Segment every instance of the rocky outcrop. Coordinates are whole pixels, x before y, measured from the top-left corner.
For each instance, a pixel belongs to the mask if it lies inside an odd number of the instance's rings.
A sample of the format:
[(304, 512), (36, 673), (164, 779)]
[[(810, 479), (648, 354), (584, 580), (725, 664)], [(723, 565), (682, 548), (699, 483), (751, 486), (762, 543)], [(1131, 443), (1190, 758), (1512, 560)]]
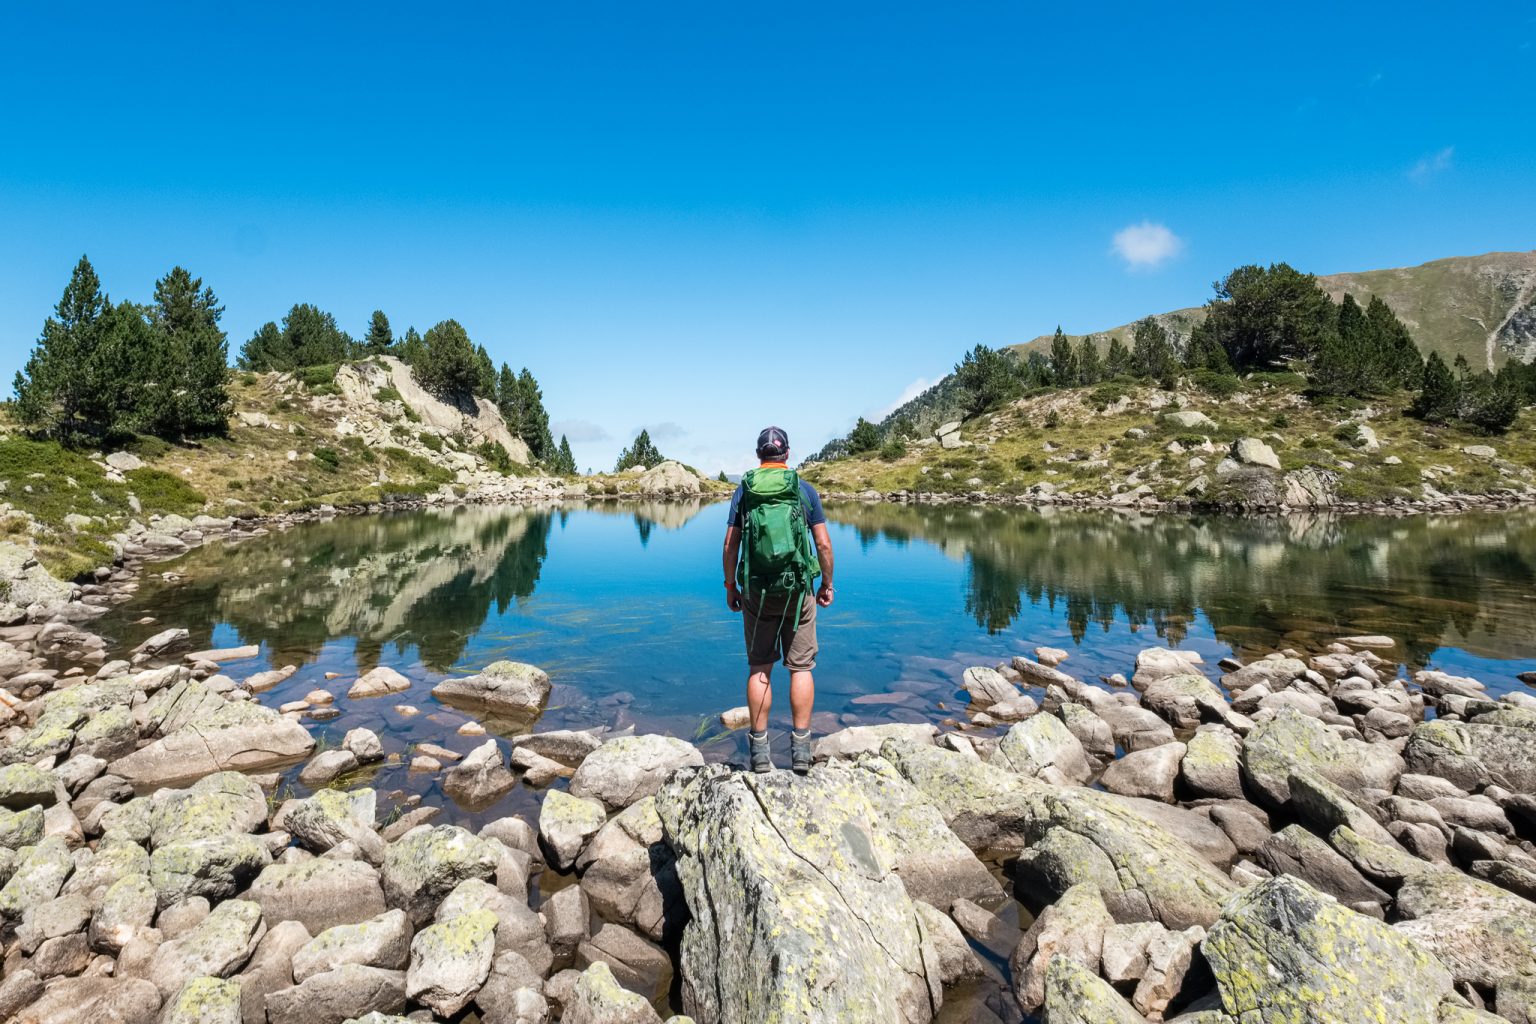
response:
[(680, 953), (684, 1009), (702, 1024), (767, 1022), (775, 1020), (929, 1022), (942, 1002), (940, 966), (933, 944), (924, 937), (917, 910), (895, 870), (895, 851), (876, 810), (851, 773), (816, 770), (802, 780), (781, 772), (759, 776), (712, 767), (678, 772), (662, 790), (656, 802), (693, 918), (684, 931)]

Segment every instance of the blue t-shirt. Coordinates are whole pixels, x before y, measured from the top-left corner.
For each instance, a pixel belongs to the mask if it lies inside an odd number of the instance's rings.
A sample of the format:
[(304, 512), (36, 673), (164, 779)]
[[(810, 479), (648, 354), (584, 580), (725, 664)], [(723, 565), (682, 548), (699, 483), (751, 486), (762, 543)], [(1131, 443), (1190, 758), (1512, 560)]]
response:
[[(813, 526), (826, 523), (826, 518), (818, 492), (807, 482), (801, 479), (800, 484), (803, 502), (806, 510), (807, 526)], [(729, 504), (727, 527), (740, 527), (740, 504), (743, 492), (743, 485), (739, 484)]]

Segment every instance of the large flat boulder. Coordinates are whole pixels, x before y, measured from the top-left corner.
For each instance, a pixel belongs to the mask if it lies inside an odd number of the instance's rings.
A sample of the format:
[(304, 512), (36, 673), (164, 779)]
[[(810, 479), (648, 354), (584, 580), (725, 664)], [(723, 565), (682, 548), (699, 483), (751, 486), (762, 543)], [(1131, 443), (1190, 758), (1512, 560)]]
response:
[(684, 931), (680, 951), (684, 1010), (702, 1024), (758, 1024), (789, 1019), (808, 1022), (878, 1021), (929, 1024), (942, 1001), (939, 957), (896, 870), (896, 850), (876, 810), (854, 773), (814, 769), (805, 778), (783, 773), (756, 775), (710, 766), (674, 774), (658, 795), (657, 806), (693, 919)]
[(302, 724), (284, 717), (270, 709), (248, 702), (230, 702), (200, 722), (193, 722), (110, 764), (107, 771), (139, 786), (158, 785), (198, 778), (221, 771), (253, 771), (294, 763), (308, 756), (316, 742)]
[(678, 767), (703, 765), (703, 757), (697, 749), (685, 741), (669, 736), (650, 734), (615, 738), (605, 743), (585, 758), (570, 781), (570, 795), (599, 800), (610, 810), (622, 809), (646, 797), (655, 795), (668, 775)]
[(1373, 789), (1392, 791), (1403, 772), (1403, 760), (1390, 746), (1342, 739), (1321, 722), (1286, 708), (1268, 721), (1262, 723), (1244, 738), (1240, 759), (1244, 780), (1270, 806), (1279, 808), (1290, 800), (1290, 776), (1298, 769), (1309, 770), (1349, 792)]

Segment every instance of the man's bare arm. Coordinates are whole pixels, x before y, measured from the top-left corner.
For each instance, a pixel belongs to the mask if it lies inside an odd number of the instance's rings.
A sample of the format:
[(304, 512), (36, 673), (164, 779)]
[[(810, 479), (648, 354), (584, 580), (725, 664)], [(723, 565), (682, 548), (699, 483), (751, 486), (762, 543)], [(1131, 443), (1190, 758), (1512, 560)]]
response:
[(728, 608), (734, 611), (739, 611), (741, 607), (740, 597), (736, 582), (736, 574), (741, 538), (741, 529), (736, 526), (729, 526), (726, 532), (722, 554), (722, 563)]
[(832, 604), (834, 561), (833, 550), (826, 523), (817, 523), (811, 529), (821, 573), (821, 581), (818, 590), (818, 602), (824, 607)]

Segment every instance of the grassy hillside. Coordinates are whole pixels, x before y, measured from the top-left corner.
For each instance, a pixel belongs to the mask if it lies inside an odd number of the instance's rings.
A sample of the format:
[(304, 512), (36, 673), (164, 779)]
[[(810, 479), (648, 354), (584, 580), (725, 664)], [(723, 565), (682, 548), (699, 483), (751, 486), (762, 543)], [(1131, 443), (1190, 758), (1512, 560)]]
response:
[[(1495, 369), (1511, 358), (1529, 361), (1536, 356), (1536, 251), (1441, 259), (1413, 267), (1335, 274), (1318, 277), (1318, 283), (1337, 302), (1348, 292), (1364, 305), (1372, 294), (1382, 296), (1408, 328), (1423, 353), (1437, 352), (1449, 363), (1462, 354), (1473, 367)], [(1204, 307), (1196, 306), (1155, 315), (1180, 346), (1205, 315)], [(1097, 333), (1104, 347), (1115, 336), (1130, 348), (1133, 324), (1124, 324)], [(1048, 351), (1052, 335), (1044, 335), (1013, 347), (1021, 351)], [(1075, 343), (1084, 336), (1069, 335)]]
[[(1492, 439), (1457, 427), (1432, 426), (1405, 415), (1406, 394), (1366, 404), (1345, 400), (1316, 404), (1303, 395), (1303, 381), (1292, 374), (1256, 375), (1223, 397), (1184, 385), (1174, 393), (1148, 385), (1107, 384), (1038, 394), (967, 422), (959, 434), (963, 446), (947, 449), (931, 439), (907, 445), (906, 455), (888, 461), (876, 453), (806, 465), (806, 478), (833, 493), (916, 491), (957, 496), (976, 492), (995, 497), (1048, 493), (1107, 501), (1136, 494), (1165, 501), (1185, 499), (1217, 504), (1246, 500), (1235, 488), (1253, 484), (1250, 473), (1224, 477), (1217, 469), (1235, 439), (1260, 437), (1278, 455), (1282, 474), (1309, 468), (1338, 477), (1332, 487), (1341, 501), (1378, 501), (1424, 498), (1426, 483), (1442, 494), (1489, 494), (1536, 484), (1536, 411), (1526, 410), (1509, 434)], [(1175, 411), (1202, 412), (1215, 423), (1212, 427), (1182, 427), (1166, 416)], [(1380, 447), (1370, 451), (1359, 439), (1361, 423), (1375, 434)], [(1490, 446), (1495, 457), (1465, 451)]]
[[(348, 400), (337, 388), (338, 367), (328, 366), (296, 373), (235, 373), (228, 384), (234, 410), (227, 435), (176, 445), (149, 436), (128, 440), (103, 450), (76, 451), (25, 436), (0, 406), (0, 536), (29, 543), (47, 568), (62, 579), (75, 576), (109, 560), (108, 540), (134, 518), (142, 522), (157, 514), (229, 516), (297, 511), (318, 506), (376, 502), (390, 495), (416, 495), (456, 483), (461, 469), (477, 474), (532, 473), (455, 433), (430, 426), (399, 394), (386, 391)], [(141, 465), (124, 471), (107, 464), (109, 453), (122, 466)]]

